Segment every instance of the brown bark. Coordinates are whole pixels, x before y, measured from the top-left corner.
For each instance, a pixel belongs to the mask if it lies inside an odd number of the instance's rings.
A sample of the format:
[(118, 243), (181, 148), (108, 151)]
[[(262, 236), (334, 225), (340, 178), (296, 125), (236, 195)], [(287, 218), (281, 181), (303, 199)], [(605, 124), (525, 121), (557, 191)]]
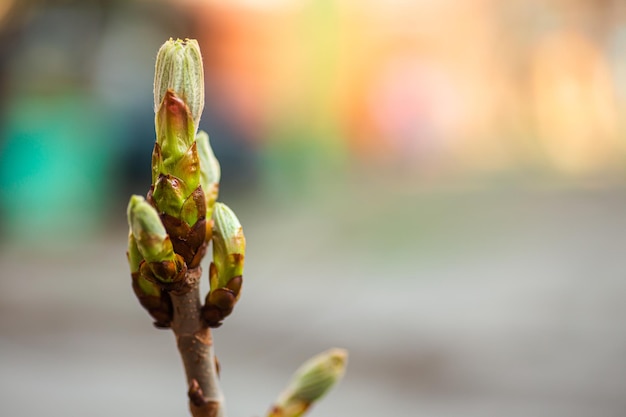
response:
[(171, 327), (175, 335), (177, 344), (185, 369), (189, 390), (190, 410), (193, 417), (224, 417), (223, 396), (219, 385), (218, 374), (210, 329), (203, 322), (200, 315), (201, 305), (199, 289), (199, 279), (201, 275), (201, 267), (187, 271), (184, 288), (182, 291), (170, 291), (173, 308), (173, 318)]

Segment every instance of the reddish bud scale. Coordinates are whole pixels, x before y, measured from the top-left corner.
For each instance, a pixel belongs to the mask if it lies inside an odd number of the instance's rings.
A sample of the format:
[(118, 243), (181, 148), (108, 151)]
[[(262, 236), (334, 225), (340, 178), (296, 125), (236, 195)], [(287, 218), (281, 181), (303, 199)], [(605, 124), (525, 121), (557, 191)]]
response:
[(187, 106), (183, 100), (178, 97), (172, 90), (168, 90), (164, 98), (160, 108), (156, 115), (155, 120), (157, 138), (157, 142), (160, 146), (165, 163), (169, 163), (170, 158), (177, 160), (186, 152), (195, 140), (196, 130), (192, 120)]

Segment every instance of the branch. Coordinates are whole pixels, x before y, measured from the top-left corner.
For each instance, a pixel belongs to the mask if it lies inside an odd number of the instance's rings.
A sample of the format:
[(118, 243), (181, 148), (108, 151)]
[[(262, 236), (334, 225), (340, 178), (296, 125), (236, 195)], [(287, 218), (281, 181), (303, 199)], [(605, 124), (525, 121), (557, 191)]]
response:
[(199, 280), (202, 268), (198, 267), (187, 271), (182, 291), (170, 291), (173, 308), (173, 318), (171, 327), (176, 337), (177, 344), (185, 369), (189, 389), (188, 393), (190, 410), (193, 417), (224, 417), (224, 400), (219, 384), (217, 368), (210, 329), (202, 323), (200, 312), (201, 306), (199, 288)]

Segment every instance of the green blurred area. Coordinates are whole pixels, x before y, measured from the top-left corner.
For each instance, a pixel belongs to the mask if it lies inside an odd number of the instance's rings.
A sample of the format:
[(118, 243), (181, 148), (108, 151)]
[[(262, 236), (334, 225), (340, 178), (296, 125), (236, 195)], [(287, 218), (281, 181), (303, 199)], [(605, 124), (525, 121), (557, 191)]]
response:
[(114, 180), (109, 171), (113, 149), (107, 143), (107, 136), (115, 131), (104, 127), (103, 108), (97, 108), (89, 98), (69, 94), (62, 97), (24, 97), (13, 101), (4, 126), (5, 141), (2, 145), (0, 164), (0, 198), (3, 202), (3, 227), (9, 238), (25, 242), (40, 242), (42, 246), (53, 245), (61, 235), (61, 241), (74, 239), (83, 240), (96, 234), (101, 226), (97, 220), (105, 216)]

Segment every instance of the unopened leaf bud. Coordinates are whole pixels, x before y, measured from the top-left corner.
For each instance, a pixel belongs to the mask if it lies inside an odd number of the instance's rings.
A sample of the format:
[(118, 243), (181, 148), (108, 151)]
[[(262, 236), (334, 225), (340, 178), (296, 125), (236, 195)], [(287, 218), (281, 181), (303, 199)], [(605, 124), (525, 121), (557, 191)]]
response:
[(197, 129), (204, 105), (204, 77), (202, 59), (198, 43), (195, 39), (175, 40), (170, 38), (158, 51), (155, 68), (154, 91), (154, 108), (157, 114), (169, 89), (188, 106), (193, 120), (194, 134)]
[(237, 301), (240, 297), (245, 254), (245, 238), (241, 224), (230, 208), (222, 203), (215, 203), (213, 215), (213, 231), (212, 235), (213, 247), (213, 260), (209, 271), (210, 291), (206, 298), (206, 302), (203, 308), (203, 318), (210, 327), (219, 327), (223, 319), (231, 313)]
[(230, 279), (235, 276), (243, 275), (244, 259), (246, 243), (241, 224), (235, 214), (229, 207), (222, 203), (216, 203), (213, 215), (213, 260), (217, 269), (218, 277), (216, 281), (211, 283), (212, 288), (217, 288), (225, 286)]
[(129, 224), (139, 252), (147, 262), (154, 262), (171, 261), (175, 260), (175, 254), (170, 240), (156, 210), (142, 197), (137, 195), (133, 195), (130, 200), (127, 213)]
[(207, 214), (207, 218), (211, 218), (213, 208), (218, 196), (220, 176), (221, 172), (219, 163), (210, 145), (208, 134), (203, 131), (199, 131), (196, 136), (197, 151), (200, 161), (200, 181), (206, 198)]
[(283, 392), (270, 412), (268, 417), (298, 417), (304, 414), (312, 404), (322, 397), (343, 377), (347, 363), (347, 350), (334, 348), (317, 355), (307, 361), (296, 371), (287, 387)]

